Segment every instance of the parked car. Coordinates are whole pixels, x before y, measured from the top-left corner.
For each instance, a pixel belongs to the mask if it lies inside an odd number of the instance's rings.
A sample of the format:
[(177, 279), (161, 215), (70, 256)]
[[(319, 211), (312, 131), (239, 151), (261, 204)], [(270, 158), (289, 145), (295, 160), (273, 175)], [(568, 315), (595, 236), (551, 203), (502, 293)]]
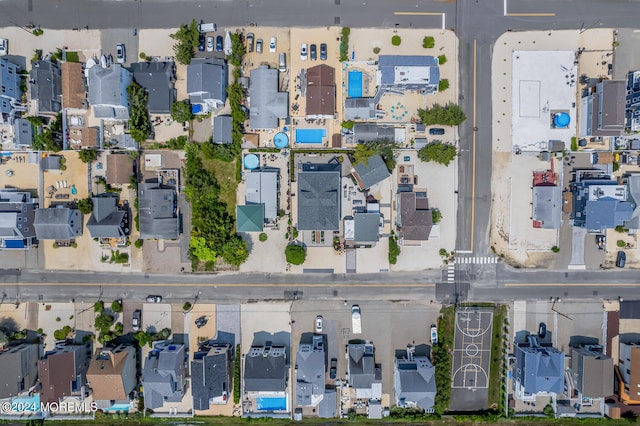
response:
[(432, 135), (444, 135), (445, 131), (443, 128), (432, 128), (430, 129), (429, 130), (429, 134)]
[(208, 36), (207, 38), (206, 47), (207, 52), (213, 52), (213, 38), (212, 36)]
[(116, 58), (117, 62), (121, 64), (126, 62), (126, 54), (125, 45), (121, 43), (116, 45)]
[(434, 345), (438, 343), (438, 335), (437, 326), (434, 324), (432, 324), (430, 330), (430, 336), (431, 344)]
[(285, 72), (287, 68), (286, 67), (286, 54), (283, 52), (282, 51), (279, 55), (279, 72)]
[(270, 39), (269, 48), (269, 52), (271, 53), (275, 53), (276, 51), (276, 47), (277, 41), (276, 37), (271, 37)]
[(544, 339), (546, 337), (547, 331), (546, 324), (543, 322), (542, 321), (539, 325), (538, 336), (540, 339)]
[(601, 234), (597, 234), (595, 238), (596, 240), (596, 244), (599, 250), (604, 250), (606, 246), (606, 236)]
[(133, 313), (132, 323), (132, 327), (133, 331), (138, 331), (140, 330), (141, 322), (141, 311), (136, 309)]
[(199, 34), (199, 39), (198, 50), (202, 52), (203, 51), (205, 50), (206, 38), (203, 32)]
[(616, 261), (616, 267), (623, 268), (624, 268), (626, 261), (626, 253), (623, 251), (618, 251)]
[(162, 296), (156, 295), (148, 295), (146, 299), (147, 302), (150, 303), (160, 303), (162, 300)]
[(200, 33), (214, 32), (218, 29), (215, 23), (206, 23), (200, 22), (202, 23), (198, 24), (197, 28)]
[(330, 362), (330, 370), (329, 375), (330, 379), (336, 379), (337, 373), (337, 360), (336, 358), (332, 358)]
[(223, 37), (220, 35), (219, 34), (216, 38), (216, 51), (220, 52), (223, 51)]
[(310, 49), (310, 54), (311, 60), (317, 60), (317, 48), (316, 44), (311, 44)]
[(323, 327), (323, 317), (320, 315), (318, 315), (315, 320), (315, 332), (318, 333), (322, 333)]
[(0, 55), (7, 55), (8, 53), (8, 39), (0, 39)]
[(202, 317), (198, 317), (195, 321), (195, 325), (196, 325), (198, 329), (203, 327), (203, 326), (207, 324), (208, 320), (206, 316), (200, 316)]
[(327, 59), (327, 45), (326, 43), (322, 43), (320, 46), (320, 59), (324, 61), (325, 60)]
[(254, 50), (254, 41), (255, 37), (253, 33), (248, 33), (246, 39), (247, 45), (247, 49), (248, 53), (252, 53)]
[(262, 53), (263, 47), (263, 41), (260, 37), (256, 42), (256, 52), (258, 53)]
[(301, 50), (300, 57), (302, 61), (306, 61), (308, 56), (308, 50), (307, 52), (308, 46), (305, 42), (301, 46)]

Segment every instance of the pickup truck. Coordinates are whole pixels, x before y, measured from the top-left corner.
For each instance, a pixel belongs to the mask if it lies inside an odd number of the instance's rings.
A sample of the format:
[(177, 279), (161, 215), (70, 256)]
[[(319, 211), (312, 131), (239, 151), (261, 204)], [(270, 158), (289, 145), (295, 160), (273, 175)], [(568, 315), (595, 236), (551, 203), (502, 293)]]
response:
[(360, 309), (358, 305), (353, 305), (352, 308), (352, 330), (353, 334), (360, 334), (362, 333), (361, 326), (361, 314)]
[(200, 23), (197, 28), (200, 33), (215, 32), (217, 28), (215, 23)]

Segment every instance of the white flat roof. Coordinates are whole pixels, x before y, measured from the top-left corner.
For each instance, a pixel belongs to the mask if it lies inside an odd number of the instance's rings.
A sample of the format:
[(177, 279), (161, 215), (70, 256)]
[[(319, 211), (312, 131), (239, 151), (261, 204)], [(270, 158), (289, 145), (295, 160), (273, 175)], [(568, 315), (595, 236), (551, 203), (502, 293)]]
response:
[[(575, 51), (513, 51), (512, 56), (512, 116), (511, 125), (512, 147), (517, 147), (524, 151), (540, 151), (545, 149), (547, 140), (563, 140), (567, 146), (570, 142), (570, 138), (576, 133), (576, 94), (577, 68), (574, 64), (575, 56)], [(569, 114), (571, 121), (567, 128), (552, 128), (552, 113), (555, 112), (563, 111)]]

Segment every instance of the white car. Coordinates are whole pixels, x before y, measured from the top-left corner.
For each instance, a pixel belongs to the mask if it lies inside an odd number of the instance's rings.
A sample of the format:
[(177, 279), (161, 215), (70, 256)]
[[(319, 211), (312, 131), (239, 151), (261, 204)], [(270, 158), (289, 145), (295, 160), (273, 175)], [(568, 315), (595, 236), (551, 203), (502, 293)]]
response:
[(116, 59), (118, 63), (122, 64), (126, 62), (126, 54), (125, 45), (121, 43), (116, 45)]
[(323, 327), (323, 317), (320, 315), (318, 315), (315, 320), (315, 332), (318, 333), (322, 333)]
[(271, 37), (270, 39), (269, 48), (269, 52), (271, 53), (275, 53), (276, 51), (276, 47), (277, 41), (276, 37)]
[(430, 338), (432, 345), (434, 345), (438, 343), (438, 335), (437, 326), (434, 324), (431, 325), (430, 334)]
[(0, 39), (0, 55), (7, 55), (8, 53), (8, 40), (6, 39)]
[(302, 61), (306, 61), (308, 56), (308, 45), (305, 43), (304, 42), (301, 46), (301, 50), (300, 57)]
[(213, 37), (208, 35), (206, 43), (206, 48), (207, 52), (213, 52)]

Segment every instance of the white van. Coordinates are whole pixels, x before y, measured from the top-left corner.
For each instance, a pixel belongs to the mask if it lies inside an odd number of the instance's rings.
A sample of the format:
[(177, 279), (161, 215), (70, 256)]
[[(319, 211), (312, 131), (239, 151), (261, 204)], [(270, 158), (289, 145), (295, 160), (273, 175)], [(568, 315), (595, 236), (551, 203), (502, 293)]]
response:
[(279, 56), (279, 72), (285, 72), (287, 68), (286, 67), (286, 54), (284, 53), (280, 53)]
[(202, 24), (198, 24), (198, 28), (197, 28), (200, 33), (215, 32), (217, 28), (215, 23), (200, 23)]

